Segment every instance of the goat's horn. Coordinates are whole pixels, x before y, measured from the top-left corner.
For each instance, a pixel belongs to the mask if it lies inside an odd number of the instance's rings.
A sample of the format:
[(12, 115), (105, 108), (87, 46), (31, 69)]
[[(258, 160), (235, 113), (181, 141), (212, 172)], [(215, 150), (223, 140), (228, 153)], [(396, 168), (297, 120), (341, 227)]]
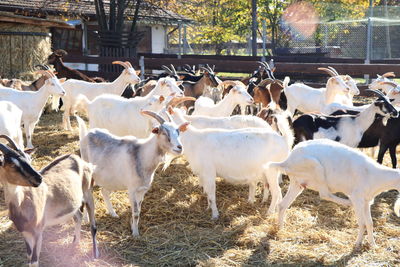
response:
[(207, 63), (206, 66), (209, 70), (210, 73), (213, 73), (213, 71), (209, 65)]
[(15, 150), (19, 150), (19, 149), (15, 143), (9, 136), (5, 135), (0, 135), (0, 138), (6, 139), (11, 146), (11, 148), (13, 148)]
[(330, 66), (328, 66), (328, 69), (332, 70), (334, 74), (335, 73), (338, 77), (339, 76), (339, 72), (338, 74), (337, 70)]
[(384, 97), (382, 98), (386, 99), (386, 97), (381, 91), (373, 89), (367, 89), (364, 91), (369, 91), (374, 93), (378, 95), (380, 97)]
[(395, 77), (395, 76), (394, 72), (388, 72), (386, 73), (385, 73), (381, 76), (383, 77), (387, 77), (385, 78), (390, 77)]
[(53, 73), (48, 70), (38, 70), (34, 73), (37, 73), (47, 77), (47, 78), (51, 78), (54, 77), (54, 73)]
[(337, 76), (333, 71), (327, 68), (326, 68), (321, 67), (317, 69), (320, 70), (321, 70), (327, 73), (331, 76), (333, 77)]
[(126, 62), (118, 61), (113, 61), (112, 64), (118, 64), (122, 66), (126, 69), (130, 67), (129, 66)]
[(36, 68), (40, 68), (42, 70), (50, 70), (50, 67), (47, 65), (43, 64), (39, 64), (34, 66)]
[(385, 85), (383, 84), (394, 86), (392, 87), (396, 87), (399, 85), (397, 83), (393, 82), (380, 82), (379, 84)]
[(180, 104), (186, 101), (196, 101), (196, 98), (192, 97), (175, 97), (171, 99), (167, 105), (168, 106), (175, 107)]
[(170, 74), (174, 73), (172, 71), (172, 70), (167, 67), (168, 66), (163, 65), (160, 67)]
[(132, 64), (128, 61), (125, 61), (126, 64), (131, 68), (133, 68)]
[(176, 70), (173, 64), (170, 64), (171, 68), (171, 70), (172, 70), (174, 75), (178, 75), (177, 74)]
[(160, 124), (164, 124), (165, 123), (165, 119), (161, 117), (161, 116), (154, 112), (146, 110), (141, 111), (141, 114), (145, 114), (152, 117), (157, 120)]

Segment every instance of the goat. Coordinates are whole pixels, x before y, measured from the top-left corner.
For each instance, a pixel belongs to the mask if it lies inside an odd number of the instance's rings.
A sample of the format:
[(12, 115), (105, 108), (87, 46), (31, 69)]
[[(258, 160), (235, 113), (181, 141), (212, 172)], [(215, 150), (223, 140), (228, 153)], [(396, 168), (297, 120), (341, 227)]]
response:
[[(371, 83), (368, 86), (369, 89), (379, 90), (380, 89), (386, 94), (390, 93), (389, 92), (393, 87), (397, 87), (398, 85), (388, 78), (391, 77), (395, 77), (395, 76), (394, 72), (388, 72), (381, 75), (377, 75), (377, 79), (376, 79)], [(386, 83), (384, 82), (390, 82), (388, 83), (384, 84)], [(393, 85), (389, 84), (392, 83), (393, 83)]]
[(132, 213), (131, 229), (133, 236), (138, 236), (139, 232), (138, 225), (142, 202), (145, 194), (150, 188), (156, 168), (163, 160), (165, 153), (171, 153), (179, 156), (182, 152), (182, 146), (179, 138), (179, 134), (185, 131), (188, 123), (185, 123), (177, 127), (173, 124), (165, 121), (161, 116), (153, 112), (147, 111), (141, 113), (151, 116), (161, 124), (157, 127), (153, 128), (151, 136), (146, 139), (138, 139), (132, 136), (118, 137), (113, 135), (102, 129), (93, 129), (87, 132), (86, 126), (83, 120), (77, 116), (79, 127), (80, 148), (82, 157), (89, 162), (97, 166), (93, 174), (96, 184), (102, 187), (102, 194), (105, 201), (108, 213), (113, 217), (117, 217), (109, 198), (110, 191), (121, 190), (128, 190)]
[(113, 82), (103, 83), (95, 83), (78, 80), (71, 79), (65, 82), (63, 86), (67, 93), (67, 94), (62, 98), (65, 106), (63, 117), (63, 125), (64, 129), (72, 130), (70, 119), (70, 115), (74, 113), (73, 109), (77, 101), (78, 95), (84, 95), (88, 100), (92, 100), (96, 97), (102, 94), (110, 94), (121, 95), (125, 89), (128, 84), (135, 84), (141, 81), (140, 80), (132, 66), (128, 61), (124, 62), (118, 61), (114, 61), (113, 64), (120, 64), (125, 68), (119, 76)]
[[(368, 240), (371, 246), (376, 246), (373, 235), (373, 223), (371, 215), (370, 207), (375, 197), (382, 192), (392, 189), (400, 190), (400, 174), (398, 170), (393, 170), (389, 168), (378, 164), (370, 158), (357, 150), (330, 140), (322, 139), (307, 141), (295, 146), (287, 159), (278, 163), (271, 163), (267, 166), (275, 171), (279, 171), (289, 176), (290, 180), (289, 188), (285, 196), (278, 206), (279, 216), (279, 224), (282, 229), (283, 226), (285, 213), (287, 209), (296, 198), (306, 188), (318, 191), (321, 198), (332, 201), (341, 205), (349, 206), (353, 206), (357, 219), (359, 227), (358, 237), (354, 246), (358, 247), (361, 245), (364, 233), (366, 228), (368, 235)], [(400, 202), (398, 198), (394, 206), (394, 211), (399, 217)], [(337, 192), (343, 193), (350, 199), (344, 199), (333, 194)]]
[[(120, 136), (128, 135), (132, 135), (138, 138), (147, 138), (151, 131), (151, 119), (139, 115), (144, 106), (148, 104), (154, 95), (165, 96), (172, 94), (177, 95), (182, 94), (178, 86), (180, 82), (176, 82), (173, 78), (166, 77), (159, 80), (154, 90), (149, 94), (144, 97), (136, 97), (131, 99), (127, 99), (114, 95), (102, 95), (91, 101), (84, 97), (81, 97), (81, 109), (87, 110), (89, 120), (90, 128), (104, 128), (108, 130), (113, 134)], [(153, 111), (160, 111), (163, 106), (158, 110)]]
[[(278, 181), (279, 173), (270, 172), (263, 166), (268, 162), (282, 160), (286, 158), (292, 145), (293, 137), (292, 132), (281, 129), (284, 134), (282, 136), (269, 129), (255, 128), (248, 128), (232, 130), (220, 129), (198, 129), (189, 125), (186, 131), (181, 134), (181, 139), (184, 149), (184, 154), (192, 170), (199, 178), (199, 183), (203, 188), (208, 198), (208, 207), (211, 207), (212, 213), (212, 219), (218, 219), (219, 213), (216, 204), (215, 189), (216, 191), (215, 180), (216, 176), (221, 177), (232, 183), (249, 184), (249, 202), (255, 202), (255, 190), (258, 182), (263, 182), (265, 186), (264, 191), (263, 201), (266, 201), (268, 197), (268, 186), (271, 191), (272, 199), (268, 212), (271, 213), (275, 211), (276, 204), (281, 200), (281, 193)], [(174, 121), (177, 123), (182, 123), (185, 121)]]
[(329, 116), (310, 114), (306, 114), (299, 117), (293, 122), (293, 128), (295, 133), (296, 143), (305, 140), (324, 138), (334, 140), (352, 147), (358, 147), (363, 135), (370, 126), (374, 122), (376, 114), (386, 117), (392, 117), (397, 118), (398, 112), (390, 103), (388, 99), (379, 91), (373, 90), (379, 97), (375, 102), (369, 105), (370, 106), (357, 115)]
[(62, 223), (73, 217), (76, 223), (74, 243), (79, 244), (80, 238), (80, 227), (82, 215), (81, 211), (85, 205), (87, 207), (90, 217), (94, 256), (98, 258), (98, 253), (95, 235), (96, 235), (96, 226), (94, 218), (94, 204), (91, 186), (91, 175), (92, 171), (91, 167), (77, 156), (71, 155), (65, 155), (55, 160), (37, 173), (29, 164), (29, 158), (25, 153), (18, 149), (15, 143), (8, 136), (0, 136), (6, 139), (11, 147), (0, 144), (0, 149), (3, 154), (2, 162), (0, 170), (0, 180), (4, 186), (6, 203), (9, 209), (9, 216), (17, 229), (24, 236), (29, 262), (29, 266), (38, 266), (42, 242), (42, 235), (45, 228), (51, 226)]
[(0, 90), (0, 99), (12, 102), (15, 105), (22, 110), (22, 122), (24, 126), (27, 143), (27, 148), (33, 148), (32, 141), (32, 137), (34, 129), (40, 117), (44, 107), (50, 94), (64, 96), (65, 92), (61, 84), (66, 80), (63, 78), (59, 80), (50, 70), (39, 70), (37, 72), (48, 77), (45, 83), (40, 90), (36, 92), (28, 91), (20, 91), (9, 88), (5, 88)]
[(207, 65), (207, 67), (203, 67), (201, 68), (205, 71), (204, 72), (201, 78), (196, 82), (184, 81), (183, 83), (184, 89), (184, 95), (186, 96), (198, 98), (202, 95), (203, 95), (204, 91), (207, 87), (218, 87), (218, 86), (221, 82), (216, 76), (216, 75), (212, 69)]
[(21, 128), (22, 110), (15, 105), (11, 102), (7, 101), (0, 101), (0, 134), (9, 136), (18, 146), (20, 149), (24, 149), (24, 143)]
[(277, 108), (281, 108), (286, 110), (287, 106), (287, 100), (285, 94), (283, 93), (283, 89), (288, 86), (290, 80), (289, 77), (286, 77), (283, 82), (279, 80), (275, 79), (266, 79), (260, 82), (254, 89), (254, 102), (261, 104), (262, 107), (266, 107), (268, 106), (273, 109)]
[[(213, 102), (210, 98), (205, 97), (201, 97), (196, 100), (194, 105), (195, 109), (192, 115), (204, 115), (220, 117), (227, 116), (231, 116), (232, 112), (237, 105), (245, 106), (253, 103), (253, 99), (247, 92), (244, 86), (234, 86), (230, 91), (226, 97), (222, 99), (219, 103), (215, 104)], [(242, 113), (244, 116), (244, 108)]]
[(332, 77), (328, 79), (327, 83), (326, 88), (322, 88), (318, 89), (310, 87), (304, 84), (300, 84), (296, 83), (291, 85), (284, 88), (284, 92), (286, 96), (287, 100), (287, 107), (291, 114), (294, 114), (295, 110), (297, 109), (302, 112), (306, 113), (315, 112), (321, 112), (325, 106), (335, 101), (335, 98), (338, 93), (345, 94), (351, 92), (352, 95), (356, 95), (359, 94), (358, 88), (356, 92), (356, 90), (345, 83), (344, 79), (339, 75), (338, 75), (330, 69), (324, 68), (317, 68), (328, 72)]
[(48, 59), (47, 63), (53, 65), (55, 69), (57, 72), (57, 77), (59, 78), (63, 78), (81, 80), (89, 82), (95, 82), (97, 81), (92, 78), (91, 78), (79, 71), (65, 66), (62, 60), (63, 57), (68, 55), (68, 54), (65, 50), (59, 49), (53, 52), (48, 58)]
[(185, 115), (181, 109), (177, 108), (173, 109), (170, 105), (168, 111), (174, 121), (186, 121), (190, 122), (193, 127), (200, 129), (209, 128), (232, 129), (238, 129), (251, 127), (252, 128), (258, 128), (271, 129), (270, 125), (261, 119), (257, 117), (253, 116), (248, 116), (238, 115), (227, 117), (215, 117), (196, 115)]

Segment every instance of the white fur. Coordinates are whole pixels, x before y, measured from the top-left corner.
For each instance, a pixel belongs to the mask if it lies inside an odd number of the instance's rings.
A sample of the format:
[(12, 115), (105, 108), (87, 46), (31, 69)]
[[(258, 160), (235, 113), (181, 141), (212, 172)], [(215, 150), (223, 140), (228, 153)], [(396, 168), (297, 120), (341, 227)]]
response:
[(172, 94), (182, 94), (175, 80), (171, 78), (161, 78), (154, 89), (150, 93), (143, 97), (137, 97), (130, 99), (126, 99), (120, 96), (104, 94), (96, 98), (91, 102), (86, 98), (81, 98), (82, 108), (87, 110), (88, 114), (90, 128), (103, 128), (108, 130), (113, 134), (120, 136), (131, 135), (140, 138), (144, 138), (148, 137), (151, 131), (152, 121), (151, 117), (141, 115), (140, 111), (146, 107), (153, 106), (149, 110), (156, 112), (160, 111), (164, 105), (166, 101), (151, 104), (154, 99), (155, 95), (160, 96), (168, 96)]
[(64, 107), (63, 121), (63, 125), (64, 129), (72, 130), (70, 121), (70, 117), (74, 112), (73, 108), (76, 104), (79, 95), (84, 95), (88, 100), (92, 100), (96, 97), (102, 94), (110, 94), (121, 95), (125, 89), (128, 84), (136, 84), (141, 81), (133, 68), (128, 68), (123, 70), (121, 74), (113, 82), (109, 82), (95, 83), (79, 80), (71, 79), (67, 80), (64, 84), (64, 89), (66, 90), (67, 94), (62, 98)]
[(0, 89), (0, 99), (2, 100), (9, 101), (16, 105), (18, 108), (22, 110), (22, 122), (24, 125), (25, 133), (27, 141), (27, 148), (33, 148), (32, 139), (33, 132), (36, 125), (42, 113), (44, 107), (50, 94), (57, 95), (65, 95), (65, 92), (61, 83), (55, 76), (46, 80), (44, 85), (36, 92), (30, 91), (21, 91), (5, 87)]
[(253, 99), (248, 93), (245, 87), (241, 86), (234, 86), (229, 92), (221, 101), (214, 105), (214, 101), (207, 97), (199, 97), (196, 101), (194, 105), (195, 111), (194, 109), (193, 115), (204, 115), (218, 117), (230, 116), (237, 105), (245, 106), (253, 103)]
[(0, 101), (0, 133), (8, 136), (12, 139), (21, 150), (23, 150), (24, 146), (21, 127), (22, 111), (14, 104), (8, 101)]
[[(181, 134), (181, 138), (184, 148), (184, 154), (189, 163), (192, 170), (199, 178), (199, 182), (206, 193), (208, 198), (209, 207), (211, 207), (213, 220), (219, 217), (219, 213), (216, 204), (215, 189), (216, 191), (215, 180), (216, 176), (221, 177), (232, 183), (249, 184), (249, 196), (248, 201), (255, 202), (255, 190), (258, 182), (262, 182), (271, 189), (272, 197), (269, 213), (274, 212), (275, 207), (281, 198), (281, 194), (278, 182), (280, 173), (270, 172), (264, 168), (264, 164), (277, 159), (282, 159), (286, 158), (289, 152), (290, 148), (285, 138), (274, 132), (269, 129), (255, 128), (249, 128), (233, 130), (217, 129), (196, 129), (195, 127), (189, 126), (187, 130)], [(268, 193), (267, 187), (264, 190), (264, 196), (263, 201), (267, 201)], [(292, 135), (291, 132), (284, 135)]]
[[(272, 163), (268, 165), (270, 169), (283, 172), (288, 175), (290, 179), (290, 183), (288, 191), (279, 206), (279, 221), (280, 227), (283, 227), (285, 211), (302, 191), (307, 188), (318, 191), (321, 198), (346, 206), (353, 206), (359, 226), (359, 231), (356, 243), (356, 246), (360, 246), (366, 228), (368, 235), (368, 240), (371, 245), (375, 247), (375, 242), (373, 236), (373, 222), (371, 216), (370, 206), (377, 195), (384, 191), (392, 189), (400, 190), (400, 174), (398, 170), (391, 169), (385, 166), (379, 164), (369, 157), (354, 149), (330, 140), (323, 139), (319, 140), (312, 140), (303, 142), (296, 146), (286, 160), (279, 163)], [(349, 197), (349, 199), (344, 199), (333, 194), (339, 191)], [(399, 201), (396, 201), (395, 208), (395, 213), (399, 215)]]

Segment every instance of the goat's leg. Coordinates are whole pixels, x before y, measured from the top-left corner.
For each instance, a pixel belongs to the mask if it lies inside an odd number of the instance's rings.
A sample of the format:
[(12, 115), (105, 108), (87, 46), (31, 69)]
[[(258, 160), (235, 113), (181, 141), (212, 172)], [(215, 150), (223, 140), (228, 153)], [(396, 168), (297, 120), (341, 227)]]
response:
[(75, 233), (74, 237), (73, 242), (75, 245), (79, 245), (81, 236), (81, 226), (83, 214), (84, 206), (84, 204), (82, 204), (82, 206), (77, 211), (74, 215), (73, 217), (75, 224)]
[(392, 164), (392, 168), (396, 169), (397, 165), (396, 149), (396, 145), (391, 145), (389, 148), (390, 155)]
[(39, 259), (42, 243), (42, 231), (38, 231), (33, 235), (34, 241), (34, 245), (32, 249), (32, 256), (30, 260), (29, 267), (38, 267), (39, 265)]
[(368, 201), (364, 201), (363, 209), (364, 213), (364, 218), (366, 229), (367, 229), (368, 239), (369, 242), (371, 247), (376, 247), (376, 244), (373, 235), (373, 221), (371, 215), (370, 203)]
[(65, 107), (63, 115), (63, 128), (66, 130), (72, 131), (72, 128), (70, 120), (71, 110), (72, 109), (70, 105), (65, 105)]
[(33, 251), (34, 245), (35, 247), (35, 242), (34, 233), (29, 233), (31, 232), (24, 231), (23, 234), (25, 241), (25, 242), (27, 253), (28, 262), (30, 262), (32, 257)]
[(132, 235), (135, 236), (139, 236), (139, 232), (138, 225), (140, 217), (141, 206), (144, 196), (147, 191), (147, 190), (140, 190), (133, 191), (135, 190), (129, 190), (129, 197), (131, 206), (132, 214), (132, 220), (131, 225)]
[(272, 168), (269, 168), (264, 174), (266, 178), (265, 184), (266, 183), (268, 183), (269, 188), (271, 192), (271, 197), (272, 197), (270, 206), (267, 213), (269, 214), (273, 214), (276, 210), (277, 204), (282, 200), (282, 196), (281, 189), (279, 185), (279, 180), (280, 174), (276, 169)]
[(207, 173), (206, 175), (205, 173), (200, 175), (203, 182), (203, 187), (204, 191), (207, 195), (208, 203), (208, 208), (211, 208), (212, 214), (212, 219), (218, 219), (219, 215), (219, 213), (216, 204), (216, 189), (215, 178), (215, 174)]
[(249, 183), (249, 191), (248, 202), (252, 204), (255, 202), (255, 196), (257, 184), (258, 183), (254, 182), (255, 181)]
[(284, 220), (286, 211), (288, 208), (294, 201), (302, 192), (304, 189), (303, 187), (299, 185), (296, 181), (292, 180), (291, 179), (288, 190), (285, 196), (282, 201), (278, 204), (278, 217), (279, 227), (283, 229), (284, 224)]
[(102, 188), (101, 191), (102, 194), (105, 202), (108, 214), (115, 218), (116, 218), (120, 217), (118, 216), (113, 208), (112, 204), (110, 200), (110, 191), (105, 188)]
[(240, 105), (241, 116), (242, 115), (246, 115), (246, 105)]
[(382, 164), (384, 155), (386, 152), (388, 148), (388, 145), (386, 144), (382, 144), (382, 143), (381, 141), (379, 148), (378, 157), (377, 159), (378, 163)]
[(27, 144), (27, 148), (31, 149), (35, 147), (33, 146), (32, 142), (32, 139), (36, 122), (32, 122), (34, 123), (30, 123), (28, 129)]
[(96, 237), (97, 229), (95, 219), (95, 208), (93, 196), (92, 189), (90, 189), (84, 194), (85, 196), (85, 205), (89, 218), (91, 230), (92, 239), (93, 247), (93, 254), (94, 258), (98, 258), (99, 256), (99, 252), (98, 250)]
[(366, 229), (365, 225), (365, 221), (363, 209), (363, 203), (357, 200), (358, 201), (354, 201), (354, 209), (359, 227), (358, 235), (356, 240), (355, 247), (356, 248), (360, 247), (362, 243), (363, 237)]

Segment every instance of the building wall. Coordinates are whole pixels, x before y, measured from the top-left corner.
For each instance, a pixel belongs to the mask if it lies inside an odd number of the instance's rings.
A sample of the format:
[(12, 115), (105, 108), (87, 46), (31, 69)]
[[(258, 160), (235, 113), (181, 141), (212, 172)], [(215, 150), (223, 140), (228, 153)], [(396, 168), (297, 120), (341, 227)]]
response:
[(156, 25), (151, 27), (152, 41), (152, 53), (164, 53), (164, 49), (166, 48), (165, 42), (166, 32), (165, 27), (160, 25)]

